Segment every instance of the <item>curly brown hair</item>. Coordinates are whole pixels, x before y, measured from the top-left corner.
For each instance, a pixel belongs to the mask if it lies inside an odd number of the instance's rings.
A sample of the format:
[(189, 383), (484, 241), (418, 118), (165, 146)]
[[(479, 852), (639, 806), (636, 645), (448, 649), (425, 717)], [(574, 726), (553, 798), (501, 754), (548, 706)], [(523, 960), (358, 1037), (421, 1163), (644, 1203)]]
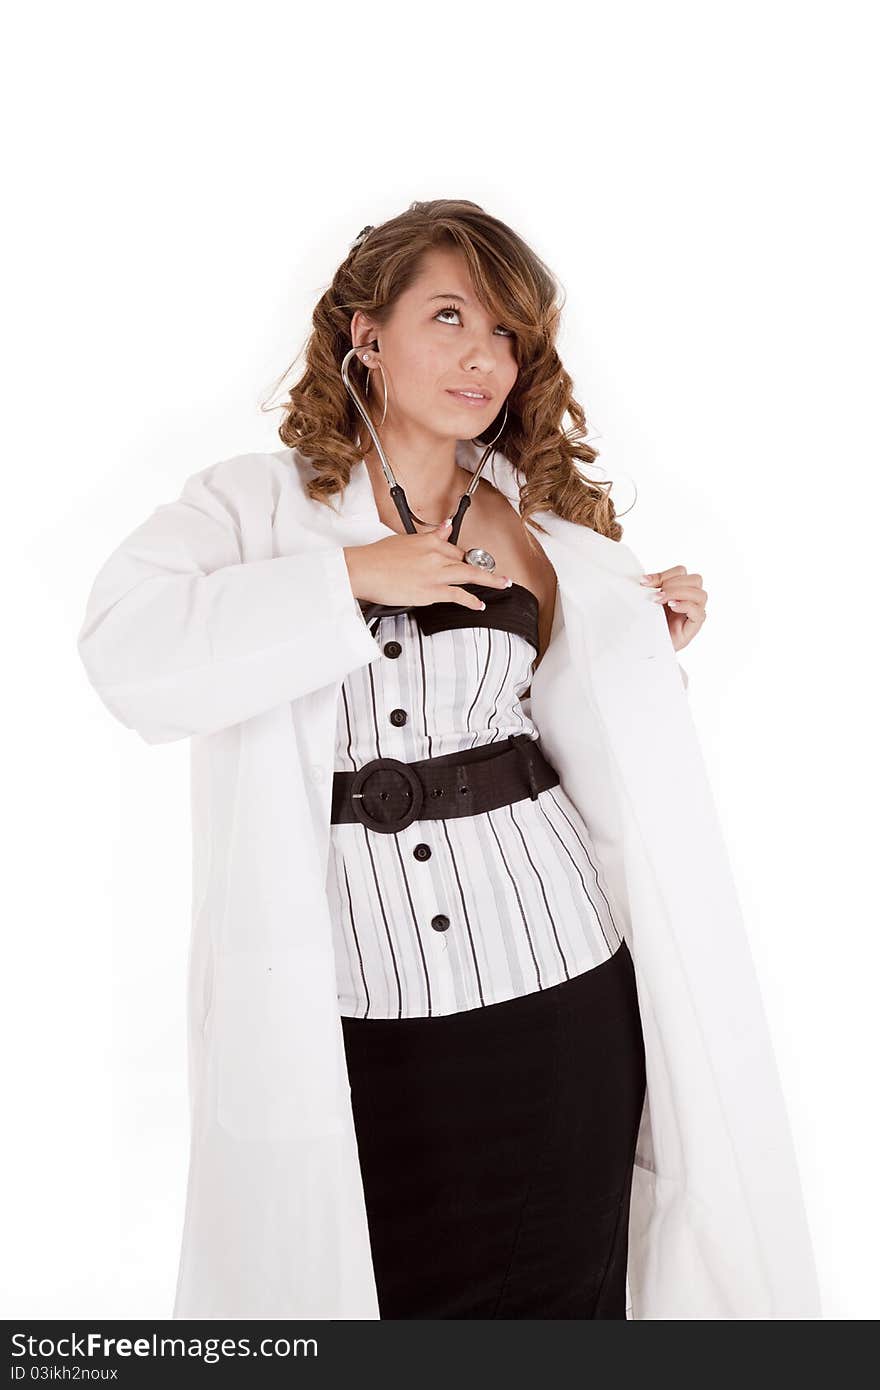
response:
[[(611, 480), (587, 480), (574, 462), (593, 465), (599, 454), (586, 440), (586, 417), (554, 346), (564, 299), (557, 304), (558, 282), (544, 262), (511, 228), (469, 200), (442, 199), (411, 203), (407, 211), (361, 233), (313, 310), (311, 334), (305, 346), (306, 369), (289, 391), (284, 417), (277, 432), (285, 445), (299, 450), (315, 467), (306, 487), (312, 500), (324, 501), (345, 488), (363, 452), (357, 444), (360, 417), (341, 376), (341, 361), (351, 346), (351, 317), (359, 308), (380, 326), (390, 317), (396, 299), (417, 277), (423, 255), (436, 246), (458, 249), (465, 257), (476, 293), (483, 306), (513, 331), (518, 375), (506, 400), (508, 415), (499, 450), (524, 476), (518, 512), (523, 520), (546, 509), (616, 541), (623, 533), (610, 497)], [(355, 357), (351, 364), (352, 377), (364, 396), (368, 371)], [(486, 445), (499, 428), (498, 416), (475, 441)], [(575, 425), (567, 431), (561, 427), (566, 412)]]

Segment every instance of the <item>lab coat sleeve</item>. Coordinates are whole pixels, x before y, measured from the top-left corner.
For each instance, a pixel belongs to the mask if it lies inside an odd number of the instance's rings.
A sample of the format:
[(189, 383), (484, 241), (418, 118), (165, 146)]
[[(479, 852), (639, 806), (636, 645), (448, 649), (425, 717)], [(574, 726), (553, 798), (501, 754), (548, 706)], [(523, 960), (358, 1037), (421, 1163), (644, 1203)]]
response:
[(76, 643), (90, 681), (110, 713), (152, 745), (215, 732), (319, 689), (381, 655), (352, 590), (342, 547), (333, 545), (253, 562), (242, 561), (241, 528), (236, 506), (207, 469), (186, 480), (179, 500), (159, 506), (106, 560), (93, 583)]

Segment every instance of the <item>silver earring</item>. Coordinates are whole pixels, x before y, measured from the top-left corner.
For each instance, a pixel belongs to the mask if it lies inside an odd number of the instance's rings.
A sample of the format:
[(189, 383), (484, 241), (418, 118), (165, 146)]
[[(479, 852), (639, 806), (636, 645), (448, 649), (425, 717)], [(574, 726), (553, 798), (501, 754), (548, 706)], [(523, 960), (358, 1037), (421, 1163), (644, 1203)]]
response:
[[(387, 382), (382, 364), (379, 361), (378, 366), (383, 378), (384, 398), (383, 414), (379, 424), (383, 424), (385, 420), (387, 412), (387, 403), (388, 399)], [(365, 395), (369, 396), (372, 373), (368, 373)], [(372, 357), (372, 353), (367, 352), (362, 355), (365, 362)]]
[(489, 448), (495, 443), (500, 436), (506, 426), (508, 414), (508, 401), (505, 399), (504, 414), (501, 425), (493, 438), (486, 447)]

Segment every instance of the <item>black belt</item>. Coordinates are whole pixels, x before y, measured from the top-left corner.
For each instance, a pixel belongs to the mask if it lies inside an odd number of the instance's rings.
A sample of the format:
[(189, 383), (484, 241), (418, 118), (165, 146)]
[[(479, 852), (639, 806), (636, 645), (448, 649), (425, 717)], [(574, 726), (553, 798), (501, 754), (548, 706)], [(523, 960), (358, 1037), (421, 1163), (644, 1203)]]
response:
[(469, 750), (408, 763), (387, 756), (373, 759), (355, 772), (334, 772), (332, 792), (331, 823), (360, 823), (379, 833), (395, 833), (418, 819), (448, 819), (478, 814), (531, 797), (534, 801), (540, 792), (560, 783), (560, 777), (538, 746), (538, 741), (524, 734), (511, 735), (504, 742), (479, 746)]

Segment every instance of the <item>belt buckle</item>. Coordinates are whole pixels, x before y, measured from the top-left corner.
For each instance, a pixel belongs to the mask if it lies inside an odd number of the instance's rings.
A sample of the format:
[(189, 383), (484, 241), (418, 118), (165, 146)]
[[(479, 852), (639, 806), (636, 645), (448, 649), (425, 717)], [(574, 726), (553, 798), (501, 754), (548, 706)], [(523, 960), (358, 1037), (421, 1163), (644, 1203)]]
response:
[[(354, 774), (349, 792), (353, 812), (357, 820), (368, 828), (381, 833), (394, 833), (405, 828), (419, 817), (424, 799), (423, 784), (407, 762), (388, 757), (379, 757), (366, 764)], [(382, 770), (395, 771), (404, 778), (411, 790), (411, 806), (395, 822), (381, 821), (372, 816), (363, 806), (364, 786), (371, 775)]]

